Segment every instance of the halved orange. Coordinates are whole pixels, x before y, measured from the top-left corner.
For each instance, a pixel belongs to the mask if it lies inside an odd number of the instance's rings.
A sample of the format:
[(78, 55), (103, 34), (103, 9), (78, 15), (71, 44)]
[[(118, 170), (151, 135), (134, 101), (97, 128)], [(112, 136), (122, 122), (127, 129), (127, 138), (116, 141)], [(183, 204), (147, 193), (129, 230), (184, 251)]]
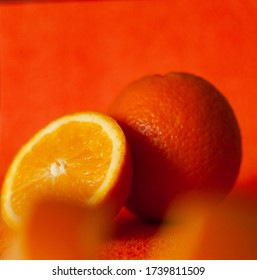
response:
[(1, 198), (2, 202), (2, 214), (5, 221), (12, 227), (18, 227), (31, 205), (41, 199), (55, 199), (75, 203), (80, 206), (88, 206), (104, 208), (114, 215), (118, 212), (124, 203), (129, 193), (132, 168), (127, 142), (122, 130), (115, 120), (103, 114), (92, 112), (86, 112), (65, 116), (54, 121), (36, 134), (18, 153), (11, 165), (4, 181)]

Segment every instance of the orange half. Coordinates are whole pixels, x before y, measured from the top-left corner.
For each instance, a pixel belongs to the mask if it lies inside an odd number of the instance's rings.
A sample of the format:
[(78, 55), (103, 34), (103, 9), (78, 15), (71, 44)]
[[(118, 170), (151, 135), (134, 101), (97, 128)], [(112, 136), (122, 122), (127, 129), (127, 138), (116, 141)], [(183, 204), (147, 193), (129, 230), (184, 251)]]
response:
[(131, 174), (131, 161), (125, 136), (116, 121), (105, 115), (93, 112), (85, 112), (63, 117), (53, 122), (36, 134), (19, 152), (12, 163), (7, 174), (3, 185), (1, 198), (2, 204), (2, 214), (5, 221), (12, 227), (18, 226), (32, 204), (42, 199), (49, 198), (76, 203), (80, 206), (105, 207), (113, 214), (117, 213), (124, 203), (129, 193)]

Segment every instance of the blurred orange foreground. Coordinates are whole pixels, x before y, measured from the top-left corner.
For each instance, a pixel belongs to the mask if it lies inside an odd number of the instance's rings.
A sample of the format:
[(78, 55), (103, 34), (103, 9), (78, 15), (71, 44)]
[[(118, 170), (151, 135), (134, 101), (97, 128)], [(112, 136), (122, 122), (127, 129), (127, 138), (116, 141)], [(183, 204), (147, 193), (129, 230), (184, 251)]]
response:
[(26, 221), (17, 233), (11, 245), (11, 249), (7, 257), (17, 259), (45, 260), (50, 259), (72, 259), (76, 260), (85, 259), (96, 259), (99, 255), (99, 251), (103, 242), (109, 234), (110, 226), (110, 222), (107, 224), (110, 219), (106, 213), (100, 213), (94, 210), (89, 210), (84, 207), (80, 207), (76, 204), (54, 201), (43, 201), (35, 206), (31, 213), (28, 216)]

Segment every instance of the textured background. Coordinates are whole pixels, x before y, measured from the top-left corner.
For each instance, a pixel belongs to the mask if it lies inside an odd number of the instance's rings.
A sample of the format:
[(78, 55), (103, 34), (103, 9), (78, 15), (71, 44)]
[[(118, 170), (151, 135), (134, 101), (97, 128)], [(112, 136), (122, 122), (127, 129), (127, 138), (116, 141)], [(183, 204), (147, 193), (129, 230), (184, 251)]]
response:
[[(204, 77), (216, 86), (228, 99), (234, 110), (240, 124), (243, 141), (243, 160), (236, 188), (257, 192), (257, 78), (256, 74), (257, 64), (257, 2), (253, 0), (230, 0), (222, 1), (183, 0), (179, 1), (72, 1), (50, 3), (44, 2), (0, 3), (1, 18), (0, 35), (1, 59), (1, 101), (0, 184), (13, 157), (20, 147), (39, 129), (54, 119), (68, 113), (87, 110), (96, 110), (104, 112), (119, 90), (128, 83), (145, 75), (158, 73), (164, 74), (170, 71), (186, 71)], [(147, 232), (146, 239), (155, 232), (152, 226)], [(143, 244), (144, 251), (147, 243)]]

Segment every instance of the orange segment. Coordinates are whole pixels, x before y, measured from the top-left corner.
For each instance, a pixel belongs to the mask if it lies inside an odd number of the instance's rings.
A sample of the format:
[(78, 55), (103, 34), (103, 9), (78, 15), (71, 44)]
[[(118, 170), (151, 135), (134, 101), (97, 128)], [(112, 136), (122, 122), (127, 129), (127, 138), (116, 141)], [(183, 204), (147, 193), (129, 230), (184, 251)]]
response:
[[(103, 205), (107, 204), (117, 212), (124, 202), (127, 197), (130, 184), (131, 170), (129, 153), (125, 137), (119, 125), (111, 118), (102, 114), (91, 112), (77, 114), (66, 116), (53, 122), (36, 134), (20, 151), (14, 160), (7, 174), (2, 191), (2, 210), (4, 218), (9, 224), (14, 226), (19, 224), (24, 213), (29, 209), (31, 203), (43, 198), (53, 198), (76, 203), (81, 206), (86, 205)], [(109, 194), (113, 196), (110, 203)]]

